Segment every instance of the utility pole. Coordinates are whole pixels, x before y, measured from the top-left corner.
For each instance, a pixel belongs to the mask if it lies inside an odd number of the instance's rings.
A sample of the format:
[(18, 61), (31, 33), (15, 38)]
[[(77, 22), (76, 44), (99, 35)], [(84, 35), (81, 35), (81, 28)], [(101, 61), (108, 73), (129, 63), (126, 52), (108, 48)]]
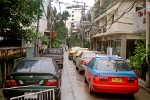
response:
[[(39, 39), (37, 35), (34, 46), (34, 56), (37, 57), (39, 56)], [(36, 1), (39, 3), (39, 6), (37, 10), (37, 22), (36, 33), (40, 32), (39, 31), (39, 22), (40, 16), (39, 15), (40, 3), (41, 3), (40, 0)]]
[(52, 10), (51, 5), (52, 0), (49, 0), (49, 4), (47, 8), (48, 19), (47, 20), (47, 31), (49, 32), (48, 37), (49, 35), (49, 48), (51, 48), (51, 38), (52, 24), (52, 12), (51, 8)]
[[(84, 38), (84, 36), (83, 38), (85, 31), (85, 26), (82, 27), (81, 38), (81, 47), (85, 46), (83, 44), (84, 40), (83, 42)], [(82, 18), (81, 22), (85, 20), (85, 2), (82, 8)]]
[[(149, 31), (150, 25), (149, 26), (150, 17), (149, 13), (150, 7), (148, 10), (148, 8), (150, 5), (149, 0), (146, 0), (146, 52), (148, 52), (150, 48), (150, 29)], [(146, 59), (146, 60), (148, 67), (148, 75), (146, 77), (146, 83), (149, 88), (150, 86), (150, 60), (148, 56)]]

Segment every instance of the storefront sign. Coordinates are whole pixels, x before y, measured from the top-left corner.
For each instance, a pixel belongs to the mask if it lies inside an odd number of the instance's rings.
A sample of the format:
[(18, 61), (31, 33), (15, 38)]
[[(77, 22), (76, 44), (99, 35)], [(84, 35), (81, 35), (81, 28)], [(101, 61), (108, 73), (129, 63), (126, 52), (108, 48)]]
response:
[(142, 9), (138, 11), (134, 14), (133, 19), (133, 31), (134, 33), (138, 33), (142, 32), (146, 30), (146, 9)]

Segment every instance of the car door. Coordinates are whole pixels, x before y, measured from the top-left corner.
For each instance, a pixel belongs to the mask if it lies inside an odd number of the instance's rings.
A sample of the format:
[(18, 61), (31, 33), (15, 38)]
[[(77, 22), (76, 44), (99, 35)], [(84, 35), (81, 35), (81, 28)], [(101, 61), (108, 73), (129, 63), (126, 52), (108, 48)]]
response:
[(76, 58), (76, 66), (79, 68), (80, 67), (82, 58), (83, 52)]
[(86, 67), (87, 71), (86, 69), (87, 76), (86, 74), (88, 82), (90, 82), (91, 78), (92, 78), (93, 68), (95, 64), (95, 60), (97, 59), (92, 59), (89, 64), (90, 65)]

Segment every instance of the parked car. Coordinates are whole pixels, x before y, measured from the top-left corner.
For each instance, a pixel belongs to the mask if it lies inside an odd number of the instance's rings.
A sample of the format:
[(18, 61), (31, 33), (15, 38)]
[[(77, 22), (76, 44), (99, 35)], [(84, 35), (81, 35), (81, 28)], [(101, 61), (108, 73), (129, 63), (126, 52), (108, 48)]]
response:
[(76, 59), (76, 69), (80, 70), (79, 71), (79, 73), (80, 75), (83, 71), (84, 73), (85, 64), (87, 63), (93, 58), (97, 55), (101, 53), (97, 51), (84, 51), (80, 53), (80, 54)]
[[(6, 77), (5, 84), (3, 91), (3, 93), (4, 97), (9, 99), (9, 98), (17, 96), (24, 95), (25, 93), (36, 92), (43, 90), (54, 88), (55, 90), (55, 97), (58, 99), (60, 99), (60, 95), (61, 93), (60, 89), (61, 85), (61, 71), (59, 67), (56, 63), (52, 58), (42, 57), (34, 57), (30, 58), (25, 58), (21, 60), (13, 70), (11, 74), (10, 75)], [(22, 87), (25, 86), (27, 87)], [(37, 97), (38, 99), (38, 96)]]
[(127, 60), (121, 59), (123, 58), (112, 56), (114, 57), (108, 56), (99, 56), (101, 57), (96, 57), (91, 60), (87, 65), (86, 63), (85, 72), (85, 82), (88, 82), (89, 84), (89, 93), (100, 92), (114, 93), (118, 93), (129, 94), (133, 96), (134, 94), (134, 93), (138, 92), (139, 88), (138, 83), (138, 78), (134, 71), (132, 71), (130, 65), (125, 61)]
[(69, 49), (69, 52), (68, 56), (69, 60), (72, 60), (73, 58), (73, 56), (75, 53), (80, 47), (73, 47)]
[(75, 53), (73, 56), (73, 62), (76, 63), (76, 59), (80, 54), (81, 52), (85, 51), (89, 51), (89, 49), (87, 48), (79, 48)]
[(64, 53), (62, 48), (49, 48), (45, 49), (45, 50), (42, 55), (42, 57), (48, 57), (53, 58), (56, 63), (63, 68), (63, 65)]

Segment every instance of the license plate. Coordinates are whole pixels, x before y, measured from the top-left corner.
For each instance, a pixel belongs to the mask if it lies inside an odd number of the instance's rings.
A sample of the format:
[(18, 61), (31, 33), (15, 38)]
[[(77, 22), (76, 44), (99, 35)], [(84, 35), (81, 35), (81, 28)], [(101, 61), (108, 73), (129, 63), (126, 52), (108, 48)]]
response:
[(25, 95), (25, 99), (37, 99), (38, 95), (39, 94), (35, 94), (32, 92), (25, 92), (24, 95)]
[(120, 82), (118, 83), (122, 82), (122, 78), (112, 78), (112, 82)]

